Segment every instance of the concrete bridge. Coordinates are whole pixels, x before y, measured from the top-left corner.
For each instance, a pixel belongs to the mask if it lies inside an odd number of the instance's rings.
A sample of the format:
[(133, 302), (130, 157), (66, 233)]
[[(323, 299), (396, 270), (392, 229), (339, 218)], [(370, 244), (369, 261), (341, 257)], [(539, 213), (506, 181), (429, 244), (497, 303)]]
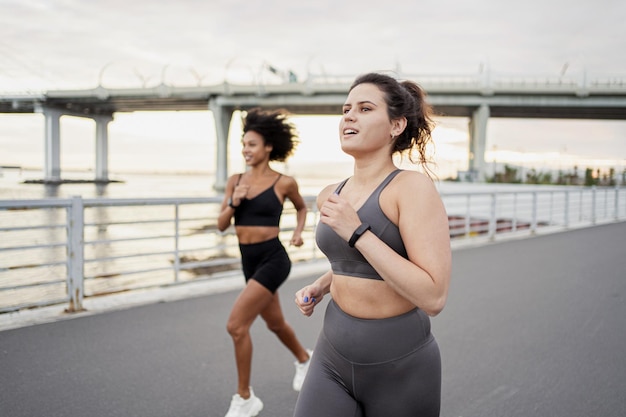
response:
[[(227, 82), (209, 86), (177, 86), (162, 84), (153, 87), (116, 89), (101, 87), (84, 90), (50, 91), (37, 94), (13, 94), (0, 96), (0, 113), (43, 113), (45, 117), (45, 163), (44, 182), (62, 182), (60, 160), (60, 116), (84, 117), (94, 119), (96, 126), (95, 182), (108, 182), (108, 126), (116, 112), (209, 110), (215, 120), (217, 144), (216, 155), (216, 190), (223, 189), (228, 174), (227, 159), (228, 134), (233, 112), (259, 106), (270, 108), (282, 107), (295, 114), (339, 114), (353, 76), (318, 76), (310, 75), (306, 81), (271, 84), (234, 85)], [(463, 76), (434, 76), (404, 75), (400, 77), (415, 80), (424, 87), (435, 110), (441, 116), (468, 117), (469, 142), (469, 168), (475, 181), (484, 180), (486, 167), (484, 156), (488, 118), (493, 117), (522, 118), (606, 119), (626, 120), (626, 77), (574, 78), (561, 76), (536, 78), (514, 77), (493, 77), (488, 73)]]

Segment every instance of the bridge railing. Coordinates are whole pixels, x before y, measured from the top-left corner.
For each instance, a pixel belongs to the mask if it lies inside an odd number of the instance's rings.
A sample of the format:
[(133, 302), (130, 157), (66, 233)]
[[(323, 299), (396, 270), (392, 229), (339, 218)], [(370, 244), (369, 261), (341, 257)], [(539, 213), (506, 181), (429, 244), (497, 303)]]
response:
[[(572, 93), (580, 95), (586, 95), (592, 93), (624, 93), (626, 89), (626, 77), (618, 75), (589, 75), (585, 73), (568, 75), (549, 74), (541, 75), (517, 75), (484, 71), (471, 74), (396, 74), (397, 76), (419, 82), (428, 92), (465, 91), (474, 91), (478, 89), (490, 93), (502, 91)], [(356, 75), (337, 74), (333, 75), (323, 74), (310, 74), (305, 82), (309, 87), (339, 84), (350, 86)]]
[[(0, 313), (50, 305), (67, 304), (67, 311), (81, 311), (84, 298), (151, 288), (177, 285), (211, 279), (240, 271), (238, 244), (232, 228), (221, 234), (215, 225), (222, 198), (85, 199), (75, 197), (66, 199), (20, 200), (0, 200)], [(511, 233), (531, 235), (542, 229), (547, 231), (626, 219), (626, 188), (586, 188), (566, 187), (558, 190), (443, 193), (442, 197), (449, 217), (450, 233), (453, 243), (483, 239), (492, 240)], [(312, 260), (322, 256), (314, 242), (315, 227), (319, 219), (313, 197), (309, 195), (306, 199), (309, 210), (304, 233), (304, 247), (286, 247), (294, 263)], [(281, 241), (288, 242), (297, 218), (293, 207), (286, 204), (281, 226)]]
[(497, 235), (519, 232), (533, 234), (541, 228), (564, 229), (586, 225), (593, 225), (600, 222), (622, 220), (626, 218), (626, 188), (602, 187), (565, 187), (560, 189), (546, 190), (509, 191), (460, 193), (446, 193), (442, 195), (449, 219), (451, 238), (466, 238), (479, 237), (495, 239)]
[[(573, 93), (580, 95), (593, 94), (623, 94), (626, 90), (626, 76), (622, 74), (604, 74), (583, 72), (563, 74), (511, 74), (483, 69), (473, 73), (427, 73), (419, 74), (387, 71), (396, 76), (417, 81), (430, 93), (438, 93), (451, 91), (458, 92), (481, 90), (489, 94), (502, 91), (536, 92)], [(308, 73), (300, 79), (295, 81), (273, 77), (269, 78), (258, 78), (251, 72), (248, 79), (239, 77), (235, 82), (226, 76), (222, 82), (203, 85), (175, 82), (131, 86), (105, 87), (101, 85), (94, 89), (70, 90), (62, 93), (83, 94), (91, 95), (96, 92), (104, 98), (112, 91), (119, 93), (131, 91), (153, 91), (158, 94), (170, 94), (178, 91), (185, 93), (199, 89), (206, 89), (220, 93), (230, 94), (242, 89), (247, 92), (252, 88), (257, 90), (259, 95), (267, 93), (267, 88), (289, 91), (300, 88), (306, 93), (341, 86), (341, 91), (345, 91), (359, 74)], [(10, 103), (6, 111), (17, 111), (24, 100), (45, 101), (46, 96), (59, 92), (54, 90), (48, 91), (0, 91), (0, 102)]]
[[(83, 298), (170, 285), (176, 285), (213, 277), (217, 274), (239, 269), (238, 246), (232, 227), (222, 234), (216, 227), (221, 198), (86, 199), (76, 197), (67, 199), (19, 200), (0, 200), (0, 234), (4, 237), (0, 241), (0, 313), (67, 302), (69, 311), (81, 310)], [(312, 207), (313, 196), (305, 199), (310, 207), (304, 237), (305, 245), (299, 248), (287, 247), (294, 262), (313, 259), (319, 255), (312, 238), (316, 212)], [(295, 225), (295, 210), (287, 202), (282, 222), (281, 240), (288, 241)]]

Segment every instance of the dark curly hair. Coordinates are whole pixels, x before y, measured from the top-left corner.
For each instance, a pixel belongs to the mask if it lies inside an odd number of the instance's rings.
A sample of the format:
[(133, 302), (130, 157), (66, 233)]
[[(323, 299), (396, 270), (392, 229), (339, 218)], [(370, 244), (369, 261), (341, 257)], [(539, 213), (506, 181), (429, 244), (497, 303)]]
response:
[(262, 136), (265, 144), (273, 146), (269, 158), (270, 161), (276, 161), (283, 162), (293, 154), (298, 143), (298, 134), (294, 125), (287, 121), (288, 112), (284, 109), (272, 110), (263, 110), (257, 107), (249, 110), (242, 118), (243, 128), (243, 133), (250, 131), (256, 132)]
[[(407, 121), (406, 127), (402, 133), (395, 138), (392, 154), (399, 153), (406, 153), (411, 162), (420, 164), (428, 174), (432, 171), (427, 166), (431, 162), (427, 156), (426, 147), (432, 140), (432, 132), (434, 125), (432, 118), (433, 112), (431, 107), (426, 101), (427, 94), (416, 82), (406, 80), (400, 81), (388, 75), (379, 73), (369, 73), (357, 77), (348, 91), (363, 83), (376, 85), (384, 94), (390, 120), (404, 117)], [(415, 152), (417, 152), (417, 162), (415, 158)]]

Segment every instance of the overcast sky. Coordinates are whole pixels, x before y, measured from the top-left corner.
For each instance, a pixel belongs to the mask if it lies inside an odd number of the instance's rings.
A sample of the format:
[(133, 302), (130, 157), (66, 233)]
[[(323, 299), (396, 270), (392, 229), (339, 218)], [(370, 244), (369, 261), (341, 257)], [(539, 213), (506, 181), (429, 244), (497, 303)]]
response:
[[(528, 0), (521, 2), (494, 0), (432, 0), (412, 1), (330, 0), (302, 1), (181, 0), (166, 2), (139, 0), (0, 0), (0, 92), (82, 88), (117, 87), (166, 84), (185, 85), (220, 83), (229, 77), (258, 76), (264, 63), (284, 71), (291, 70), (301, 79), (312, 73), (356, 75), (366, 71), (398, 69), (405, 74), (474, 74), (487, 67), (493, 74), (535, 76), (557, 76), (562, 73), (574, 77), (611, 76), (626, 79), (626, 1), (604, 0), (576, 2), (561, 0)], [(583, 153), (594, 157), (626, 159), (626, 122), (577, 122), (564, 126), (540, 121), (521, 130), (507, 127), (507, 122), (490, 121), (488, 147), (497, 150)], [(602, 143), (589, 147), (589, 136), (603, 135)], [(544, 148), (548, 136), (564, 136)], [(0, 154), (0, 163), (8, 163)]]
[(104, 85), (115, 86), (125, 76), (140, 85), (145, 81), (157, 84), (164, 78), (167, 83), (222, 82), (227, 65), (233, 70), (248, 68), (256, 71), (264, 61), (280, 69), (290, 69), (304, 77), (308, 71), (335, 74), (356, 74), (370, 70), (399, 68), (409, 74), (458, 73), (475, 73), (482, 64), (499, 73), (558, 75), (567, 64), (567, 73), (626, 74), (626, 3), (618, 0), (604, 0), (576, 2), (561, 0), (528, 0), (521, 2), (494, 0), (438, 0), (408, 1), (334, 0), (298, 1), (182, 0), (167, 2), (140, 0), (85, 1), (81, 0), (0, 0), (0, 90), (93, 87), (102, 79)]

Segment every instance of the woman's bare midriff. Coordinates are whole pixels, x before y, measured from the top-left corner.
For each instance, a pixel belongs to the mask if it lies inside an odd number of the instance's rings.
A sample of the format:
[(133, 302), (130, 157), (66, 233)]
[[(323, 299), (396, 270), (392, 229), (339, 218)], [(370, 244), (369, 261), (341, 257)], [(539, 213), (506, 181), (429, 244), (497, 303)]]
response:
[(240, 244), (252, 244), (264, 242), (278, 237), (279, 233), (279, 227), (271, 226), (236, 226), (235, 230)]
[(332, 298), (344, 312), (355, 317), (367, 319), (378, 319), (391, 317), (403, 314), (415, 308), (414, 305), (391, 289), (384, 281), (339, 275), (333, 275), (330, 291)]

